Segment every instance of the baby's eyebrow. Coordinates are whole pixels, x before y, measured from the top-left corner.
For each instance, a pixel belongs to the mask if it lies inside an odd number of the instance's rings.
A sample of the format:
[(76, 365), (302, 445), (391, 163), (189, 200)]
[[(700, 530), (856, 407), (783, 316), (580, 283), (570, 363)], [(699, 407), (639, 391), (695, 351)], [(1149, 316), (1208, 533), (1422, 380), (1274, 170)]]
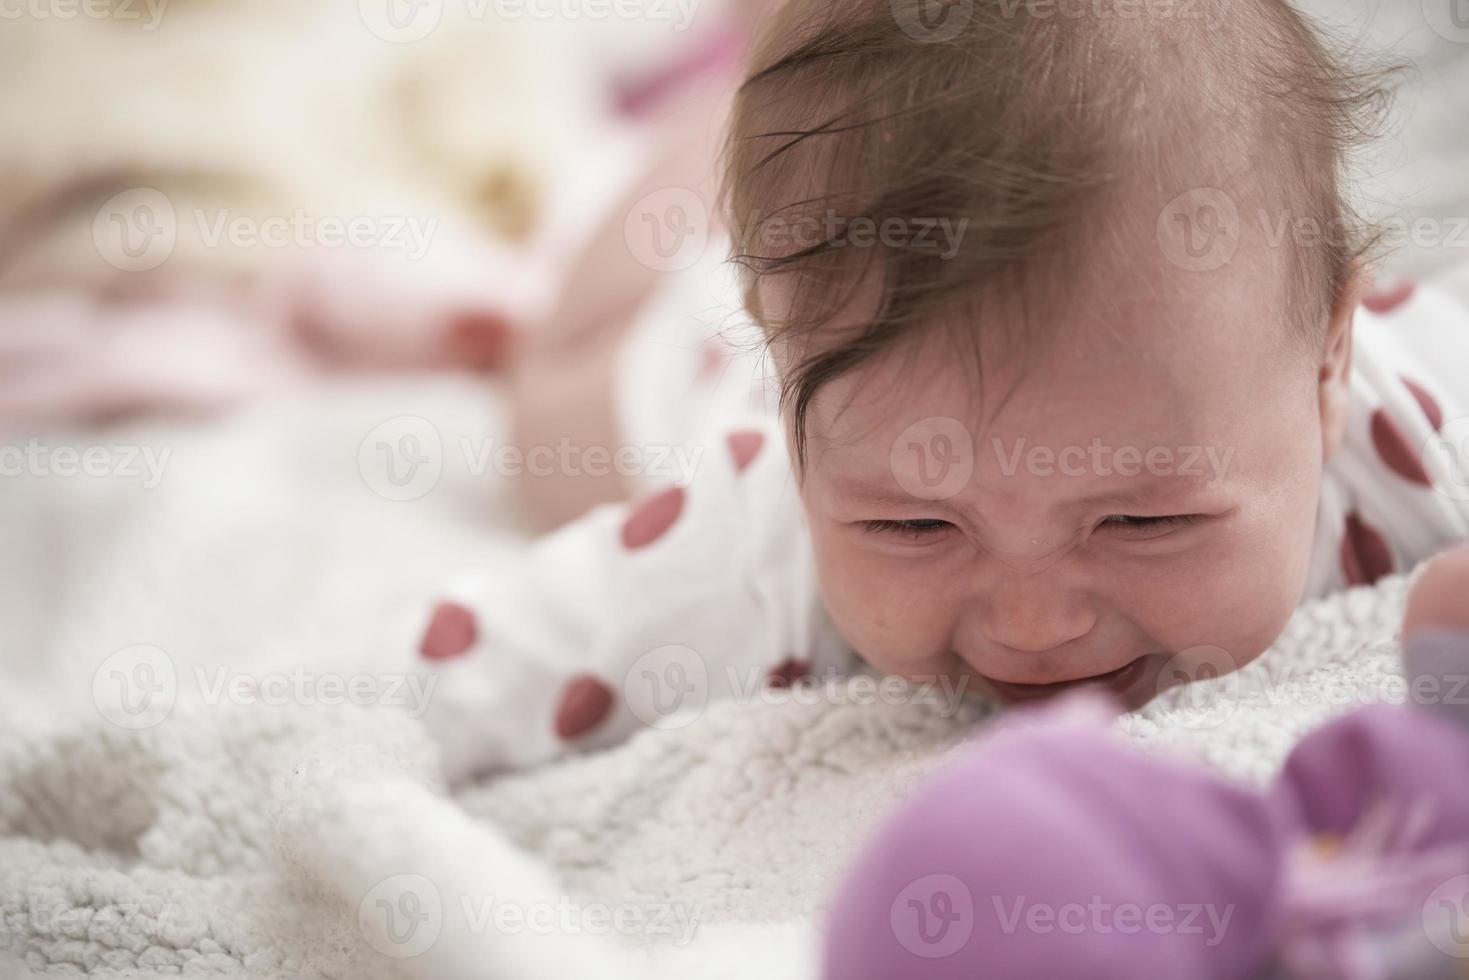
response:
[(1067, 501), (1068, 506), (1079, 508), (1114, 508), (1120, 511), (1129, 508), (1143, 508), (1177, 503), (1188, 500), (1195, 488), (1189, 483), (1178, 481), (1159, 480), (1135, 487), (1095, 494)]
[(930, 502), (922, 499), (899, 488), (887, 488), (877, 485), (834, 481), (834, 488), (839, 495), (871, 504), (898, 507)]
[[(1193, 479), (1160, 477), (1136, 485), (1078, 497), (1058, 500), (1051, 505), (1057, 512), (1105, 508), (1119, 513), (1132, 509), (1174, 509), (1180, 512), (1190, 507), (1205, 505), (1198, 498), (1205, 488)], [(941, 508), (954, 511), (955, 499), (930, 500), (917, 496), (898, 486), (857, 476), (832, 474), (827, 477), (830, 489), (839, 497), (875, 506)]]
[(902, 507), (918, 505), (930, 506), (942, 502), (927, 500), (906, 491), (899, 486), (891, 486), (884, 482), (871, 481), (857, 477), (833, 475), (829, 477), (829, 485), (834, 492), (841, 497), (879, 506)]

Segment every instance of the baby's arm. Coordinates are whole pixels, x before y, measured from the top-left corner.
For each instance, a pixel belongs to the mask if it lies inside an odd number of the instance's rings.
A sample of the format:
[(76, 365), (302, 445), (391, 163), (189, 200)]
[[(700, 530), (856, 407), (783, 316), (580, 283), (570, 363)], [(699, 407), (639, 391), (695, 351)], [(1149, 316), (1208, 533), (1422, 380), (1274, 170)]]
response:
[(536, 765), (568, 751), (613, 745), (643, 726), (673, 728), (688, 723), (712, 697), (756, 696), (773, 677), (778, 683), (806, 669), (824, 635), (803, 519), (778, 430), (772, 426), (728, 432), (697, 446), (693, 480), (629, 504), (603, 506), (537, 543), (526, 557), (465, 575), (424, 618), (416, 659), (433, 677), (425, 720), (442, 748), (447, 775), (454, 781), (475, 773)]
[[(696, 197), (703, 213), (684, 213), (684, 219), (709, 241), (716, 237), (716, 163), (722, 127), (738, 77), (738, 36), (727, 31), (722, 46), (719, 34), (692, 53), (708, 61), (693, 81), (674, 88), (645, 122), (651, 136), (647, 165), (623, 190), (573, 259), (557, 300), (547, 316), (522, 331), (508, 369), (515, 443), (523, 447), (554, 445), (566, 438), (578, 445), (618, 446), (623, 439), (616, 426), (614, 379), (616, 355), (637, 317), (670, 273), (648, 259), (657, 254), (647, 237), (664, 235), (665, 228), (648, 225), (673, 219), (668, 210)], [(599, 504), (627, 499), (631, 487), (618, 474), (570, 479), (554, 472), (520, 477), (515, 488), (526, 514), (538, 528), (549, 530)]]

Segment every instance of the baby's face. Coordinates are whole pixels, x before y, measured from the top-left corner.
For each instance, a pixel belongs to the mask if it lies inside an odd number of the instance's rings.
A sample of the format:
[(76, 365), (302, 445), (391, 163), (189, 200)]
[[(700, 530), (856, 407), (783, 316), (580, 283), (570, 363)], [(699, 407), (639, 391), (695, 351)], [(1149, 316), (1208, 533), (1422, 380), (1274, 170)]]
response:
[(1189, 676), (1167, 662), (1181, 651), (1223, 670), (1249, 662), (1276, 639), (1304, 591), (1325, 449), (1316, 362), (1290, 337), (1276, 269), (1266, 254), (1205, 276), (1139, 261), (1105, 289), (1088, 290), (1018, 380), (1012, 358), (988, 358), (977, 385), (975, 364), (941, 344), (885, 357), (823, 388), (812, 405), (803, 489), (825, 601), (837, 627), (859, 654), (883, 671), (911, 677), (953, 676), (1012, 701), (1053, 693), (1064, 682), (1099, 677), (1133, 706)]

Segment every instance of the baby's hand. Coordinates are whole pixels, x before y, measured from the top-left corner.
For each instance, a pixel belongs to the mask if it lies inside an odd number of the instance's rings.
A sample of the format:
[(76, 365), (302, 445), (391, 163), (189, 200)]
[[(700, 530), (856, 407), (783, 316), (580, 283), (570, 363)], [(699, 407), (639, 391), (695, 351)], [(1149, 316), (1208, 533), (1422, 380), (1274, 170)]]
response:
[(1410, 592), (1404, 616), (1403, 633), (1405, 640), (1420, 631), (1436, 629), (1469, 631), (1469, 542), (1465, 542), (1431, 560)]
[(1469, 543), (1464, 543), (1430, 561), (1408, 597), (1403, 626), (1404, 668), (1413, 701), (1469, 725)]

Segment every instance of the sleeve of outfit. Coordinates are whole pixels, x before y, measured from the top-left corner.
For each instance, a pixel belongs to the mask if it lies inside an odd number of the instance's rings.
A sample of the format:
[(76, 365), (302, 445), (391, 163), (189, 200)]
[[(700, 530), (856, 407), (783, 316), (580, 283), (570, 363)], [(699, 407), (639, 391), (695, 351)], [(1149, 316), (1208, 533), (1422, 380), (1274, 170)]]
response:
[[(767, 686), (788, 686), (807, 674), (826, 676), (847, 669), (849, 657), (820, 604), (810, 541), (782, 431), (769, 406), (761, 365), (728, 343), (727, 305), (698, 306), (685, 294), (656, 298), (645, 323), (635, 326), (619, 375), (621, 427), (644, 463), (633, 502), (599, 507), (514, 556), (463, 575), (423, 617), (418, 666), (438, 675), (423, 718), (440, 745), (448, 778), (537, 765), (567, 752), (611, 746), (645, 727), (672, 729), (692, 722), (711, 699), (756, 699)], [(702, 326), (670, 312), (693, 308), (715, 311)], [(709, 280), (696, 275), (684, 280), (706, 290)]]
[(1352, 585), (1369, 584), (1390, 573), (1402, 572), (1469, 536), (1469, 288), (1469, 265), (1448, 277), (1416, 287), (1406, 286), (1371, 301), (1356, 313), (1350, 403), (1346, 438), (1325, 469), (1306, 597), (1317, 597)]
[(424, 718), (442, 748), (446, 773), (452, 781), (477, 772), (533, 766), (571, 750), (613, 745), (643, 727), (672, 728), (691, 723), (710, 699), (757, 696), (766, 685), (784, 686), (809, 673), (834, 669), (842, 655), (824, 625), (801, 511), (783, 448), (773, 426), (750, 426), (688, 448), (694, 476), (628, 504), (603, 506), (534, 544), (523, 557), (464, 575), (427, 614), (417, 655), (438, 677)]

